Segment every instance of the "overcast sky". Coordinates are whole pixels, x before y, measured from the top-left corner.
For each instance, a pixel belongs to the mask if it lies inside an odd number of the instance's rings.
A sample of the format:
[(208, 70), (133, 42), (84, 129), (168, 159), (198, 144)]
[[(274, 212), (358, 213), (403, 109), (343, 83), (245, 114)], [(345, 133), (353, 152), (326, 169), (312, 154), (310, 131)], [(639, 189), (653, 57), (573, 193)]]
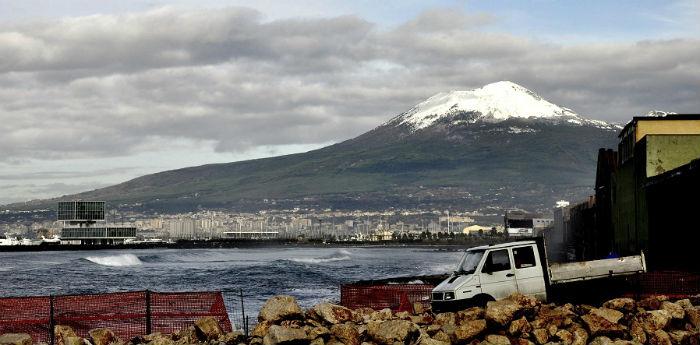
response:
[(510, 80), (533, 90), (545, 98), (589, 118), (620, 122), (654, 109), (700, 113), (700, 1), (450, 1), (446, 0), (338, 1), (188, 1), (0, 0), (0, 203), (64, 195), (117, 183), (148, 173), (194, 165), (223, 162), (305, 151), (347, 139), (369, 130), (437, 92), (478, 87), (498, 80)]

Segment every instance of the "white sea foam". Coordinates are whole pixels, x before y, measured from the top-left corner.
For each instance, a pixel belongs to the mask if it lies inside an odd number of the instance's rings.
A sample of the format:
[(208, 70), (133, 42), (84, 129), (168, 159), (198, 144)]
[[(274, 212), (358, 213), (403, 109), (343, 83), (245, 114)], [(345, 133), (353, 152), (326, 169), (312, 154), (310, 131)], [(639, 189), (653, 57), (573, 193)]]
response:
[(308, 258), (291, 258), (288, 260), (300, 263), (316, 264), (333, 262), (349, 260), (351, 259), (350, 252), (346, 250), (342, 249), (330, 255), (322, 257)]
[(91, 256), (84, 258), (87, 260), (94, 263), (105, 266), (121, 267), (128, 266), (135, 266), (142, 265), (142, 261), (134, 254), (119, 254), (121, 255), (103, 256)]

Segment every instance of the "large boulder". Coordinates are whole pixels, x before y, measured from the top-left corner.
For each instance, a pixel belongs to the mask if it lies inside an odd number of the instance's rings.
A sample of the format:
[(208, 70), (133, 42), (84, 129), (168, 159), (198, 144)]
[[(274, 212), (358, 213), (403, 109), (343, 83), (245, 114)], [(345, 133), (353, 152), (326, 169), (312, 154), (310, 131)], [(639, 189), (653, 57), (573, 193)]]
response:
[(217, 319), (213, 317), (204, 317), (196, 320), (195, 323), (195, 328), (200, 339), (205, 340), (211, 340), (216, 339), (220, 336), (224, 334), (223, 330), (221, 328)]
[(672, 342), (670, 337), (668, 333), (663, 330), (660, 329), (650, 334), (648, 342), (651, 345), (672, 345)]
[(235, 332), (230, 332), (220, 335), (217, 340), (220, 345), (224, 344), (229, 345), (235, 345), (245, 341), (245, 337), (242, 332), (233, 331)]
[(435, 323), (439, 324), (440, 325), (456, 325), (457, 323), (457, 317), (455, 313), (451, 312), (446, 312), (444, 313), (439, 313), (435, 315)]
[(681, 305), (671, 302), (667, 301), (663, 301), (660, 309), (665, 311), (674, 319), (684, 319), (685, 315), (685, 311), (683, 307)]
[(92, 345), (108, 345), (116, 341), (117, 339), (114, 333), (110, 329), (104, 328), (99, 328), (88, 331), (90, 337), (92, 340)]
[(588, 314), (581, 317), (590, 332), (591, 336), (609, 336), (620, 337), (625, 333), (626, 327), (617, 323), (610, 322), (609, 320), (601, 316), (594, 314)]
[(537, 344), (543, 345), (544, 344), (548, 342), (550, 336), (548, 331), (544, 329), (535, 329), (533, 332), (533, 336)]
[(334, 337), (341, 341), (345, 345), (361, 345), (360, 334), (355, 327), (348, 323), (349, 324), (336, 324), (332, 326), (330, 330)]
[(512, 321), (508, 329), (508, 332), (510, 335), (517, 336), (523, 333), (528, 333), (532, 331), (532, 327), (528, 321), (524, 316), (520, 318)]
[(73, 329), (69, 326), (65, 325), (57, 325), (55, 326), (54, 327), (54, 340), (56, 345), (64, 345), (65, 341), (66, 338), (71, 337), (77, 337), (77, 335)]
[(539, 303), (536, 299), (516, 293), (502, 300), (488, 302), (487, 305), (485, 315), (486, 320), (497, 324), (501, 326), (505, 326), (511, 322), (517, 314), (532, 311)]
[(658, 310), (661, 306), (664, 301), (668, 301), (670, 299), (666, 296), (662, 295), (655, 295), (657, 296), (652, 296), (645, 298), (641, 300), (637, 303), (637, 306), (646, 310)]
[(647, 338), (646, 333), (642, 325), (639, 320), (635, 319), (634, 318), (630, 324), (630, 328), (629, 333), (632, 340), (641, 344), (647, 343), (646, 342)]
[(636, 307), (636, 303), (634, 299), (630, 298), (615, 298), (604, 303), (603, 306), (605, 308), (614, 309), (619, 311), (623, 311), (627, 312), (634, 311)]
[(352, 311), (345, 307), (329, 303), (322, 303), (315, 306), (310, 310), (310, 314), (317, 317), (317, 318), (330, 324), (337, 324), (342, 323), (353, 320), (354, 316)]
[(457, 341), (461, 343), (469, 341), (473, 339), (480, 334), (486, 330), (487, 326), (486, 320), (482, 319), (480, 320), (476, 320), (468, 321), (459, 326), (454, 329), (454, 337)]
[(482, 307), (472, 307), (465, 310), (459, 311), (455, 314), (457, 322), (457, 324), (461, 324), (467, 321), (471, 321), (480, 319), (484, 319), (485, 311)]
[(686, 318), (688, 322), (694, 326), (696, 330), (700, 331), (700, 307), (691, 307), (687, 309), (686, 310)]
[(505, 336), (501, 335), (494, 334), (490, 334), (485, 337), (485, 341), (490, 344), (493, 345), (511, 345), (509, 338)]
[(570, 331), (566, 330), (559, 330), (553, 335), (557, 338), (558, 338), (563, 345), (570, 345), (572, 344), (574, 340), (574, 336)]
[(595, 308), (590, 311), (590, 313), (604, 318), (612, 323), (618, 323), (619, 321), (624, 315), (623, 313), (617, 310), (608, 308)]
[(586, 330), (582, 328), (575, 328), (572, 333), (573, 333), (573, 338), (572, 345), (586, 345), (587, 343), (588, 338), (588, 334)]
[(646, 333), (651, 334), (658, 330), (665, 329), (671, 320), (671, 315), (667, 312), (663, 310), (651, 310), (653, 311), (648, 311), (637, 314), (637, 319)]
[(267, 321), (276, 322), (289, 319), (299, 319), (303, 317), (303, 312), (294, 297), (285, 295), (279, 295), (268, 299), (259, 312), (258, 321)]
[(8, 333), (0, 335), (0, 345), (32, 345), (32, 339), (30, 335), (25, 333)]
[(379, 344), (392, 345), (397, 342), (406, 344), (411, 343), (417, 340), (420, 334), (419, 329), (416, 325), (409, 321), (403, 320), (390, 320), (382, 322), (376, 321), (367, 324), (367, 334), (372, 340)]
[(276, 344), (285, 345), (304, 344), (308, 343), (307, 334), (303, 329), (299, 328), (295, 328), (285, 327), (277, 325), (272, 325), (263, 339), (263, 345), (278, 345)]
[(545, 328), (549, 329), (552, 326), (560, 327), (570, 325), (573, 321), (576, 315), (571, 309), (562, 307), (542, 306), (531, 324), (533, 328)]

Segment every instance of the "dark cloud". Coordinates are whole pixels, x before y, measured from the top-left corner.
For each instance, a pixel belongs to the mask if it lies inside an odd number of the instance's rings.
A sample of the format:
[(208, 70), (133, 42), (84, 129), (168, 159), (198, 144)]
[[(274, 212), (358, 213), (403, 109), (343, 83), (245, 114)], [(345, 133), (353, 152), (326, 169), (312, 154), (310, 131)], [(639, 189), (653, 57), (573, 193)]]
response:
[(126, 155), (172, 140), (214, 141), (218, 151), (242, 151), (265, 145), (307, 144), (342, 140), (363, 133), (435, 93), (452, 89), (469, 89), (500, 80), (512, 80), (539, 93), (542, 97), (592, 118), (621, 122), (652, 109), (695, 113), (700, 107), (700, 40), (685, 39), (604, 44), (578, 43), (558, 44), (536, 41), (516, 34), (492, 33), (483, 28), (495, 19), (483, 14), (467, 14), (451, 10), (431, 10), (393, 29), (382, 29), (363, 19), (353, 16), (319, 19), (292, 19), (265, 21), (257, 11), (241, 8), (189, 11), (165, 8), (153, 11), (126, 15), (101, 15), (0, 27), (0, 145), (3, 161), (25, 156), (38, 159)]

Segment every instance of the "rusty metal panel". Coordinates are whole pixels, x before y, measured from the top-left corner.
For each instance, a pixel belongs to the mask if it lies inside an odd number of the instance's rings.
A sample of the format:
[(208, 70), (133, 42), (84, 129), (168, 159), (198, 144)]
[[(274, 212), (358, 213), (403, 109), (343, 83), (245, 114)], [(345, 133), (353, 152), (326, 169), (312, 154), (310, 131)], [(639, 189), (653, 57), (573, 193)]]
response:
[(643, 252), (641, 255), (623, 257), (580, 262), (551, 264), (548, 269), (550, 277), (550, 282), (554, 284), (618, 276), (628, 275), (646, 272), (646, 265)]

